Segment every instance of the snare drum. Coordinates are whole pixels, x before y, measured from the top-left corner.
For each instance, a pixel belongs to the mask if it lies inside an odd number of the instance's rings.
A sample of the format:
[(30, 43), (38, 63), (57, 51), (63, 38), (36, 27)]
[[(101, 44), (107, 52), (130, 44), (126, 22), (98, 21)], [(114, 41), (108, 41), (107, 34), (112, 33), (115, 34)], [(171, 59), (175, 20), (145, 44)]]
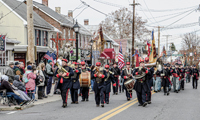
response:
[(133, 89), (135, 82), (132, 78), (131, 80), (126, 81), (124, 84), (124, 85), (127, 89), (129, 91)]

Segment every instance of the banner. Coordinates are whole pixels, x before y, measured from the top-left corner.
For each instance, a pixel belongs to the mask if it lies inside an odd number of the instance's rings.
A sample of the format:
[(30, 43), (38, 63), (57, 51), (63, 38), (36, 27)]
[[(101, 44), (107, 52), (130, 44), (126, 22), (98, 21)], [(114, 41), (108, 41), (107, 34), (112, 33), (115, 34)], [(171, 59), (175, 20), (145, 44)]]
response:
[(149, 60), (151, 64), (152, 63), (155, 63), (157, 59), (156, 54), (156, 48), (155, 44), (154, 31), (152, 31), (152, 38), (151, 51), (149, 59), (151, 60)]
[(5, 35), (0, 35), (0, 51), (6, 51), (6, 42)]

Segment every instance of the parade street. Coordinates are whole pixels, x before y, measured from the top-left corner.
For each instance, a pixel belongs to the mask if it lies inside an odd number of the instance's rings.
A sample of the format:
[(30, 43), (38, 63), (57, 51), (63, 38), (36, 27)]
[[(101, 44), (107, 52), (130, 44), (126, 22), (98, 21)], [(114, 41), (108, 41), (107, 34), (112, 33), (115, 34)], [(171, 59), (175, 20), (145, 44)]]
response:
[(79, 104), (70, 104), (72, 100), (68, 99), (68, 108), (61, 108), (61, 100), (54, 102), (41, 105), (37, 105), (31, 108), (26, 109), (21, 111), (4, 111), (0, 112), (1, 120), (12, 120), (13, 118), (17, 120), (62, 120), (66, 119), (71, 120), (96, 120), (100, 119), (121, 120), (129, 120), (133, 119), (138, 120), (199, 120), (200, 116), (199, 112), (200, 110), (200, 103), (199, 105), (200, 97), (200, 89), (193, 89), (191, 83), (186, 83), (185, 90), (178, 93), (171, 92), (169, 96), (164, 96), (163, 91), (158, 93), (152, 93), (152, 104), (148, 105), (145, 107), (138, 106), (138, 104), (135, 93), (134, 91), (133, 97), (131, 101), (126, 101), (125, 93), (121, 93), (117, 95), (111, 95), (110, 104), (106, 104), (104, 108), (100, 107), (96, 107), (94, 98), (94, 94), (90, 94), (89, 102), (79, 102)]

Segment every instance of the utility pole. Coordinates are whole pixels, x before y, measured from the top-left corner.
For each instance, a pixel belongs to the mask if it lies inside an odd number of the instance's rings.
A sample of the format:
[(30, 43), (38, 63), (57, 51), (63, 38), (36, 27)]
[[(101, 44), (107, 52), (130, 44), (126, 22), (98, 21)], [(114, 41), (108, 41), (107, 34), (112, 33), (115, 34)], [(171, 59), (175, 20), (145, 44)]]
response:
[[(139, 5), (139, 3), (135, 3), (135, 0), (133, 0), (133, 4), (129, 4), (132, 6), (133, 6), (133, 17), (132, 30), (132, 55), (133, 55), (135, 51), (134, 48), (135, 34), (135, 5)], [(134, 66), (134, 55), (132, 58), (132, 66)]]
[(160, 26), (158, 26), (158, 58), (160, 55)]
[(35, 46), (34, 34), (33, 19), (33, 0), (27, 0), (27, 21), (28, 37), (28, 51), (27, 56), (28, 54), (28, 60), (33, 63), (35, 62), (34, 55), (36, 54), (37, 56), (37, 53), (34, 53), (34, 44)]
[(173, 36), (171, 35), (164, 35), (162, 36), (166, 36), (166, 58), (168, 55), (167, 56), (168, 49), (168, 37)]

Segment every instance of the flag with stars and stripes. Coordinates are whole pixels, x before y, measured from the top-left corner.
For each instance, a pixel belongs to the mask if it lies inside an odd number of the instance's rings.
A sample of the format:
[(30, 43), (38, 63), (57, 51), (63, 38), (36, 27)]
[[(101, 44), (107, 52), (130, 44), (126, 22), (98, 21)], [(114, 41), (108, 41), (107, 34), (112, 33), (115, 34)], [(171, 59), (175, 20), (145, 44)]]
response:
[(122, 52), (122, 45), (120, 41), (120, 46), (118, 58), (118, 66), (121, 70), (125, 64), (124, 62), (124, 58)]

